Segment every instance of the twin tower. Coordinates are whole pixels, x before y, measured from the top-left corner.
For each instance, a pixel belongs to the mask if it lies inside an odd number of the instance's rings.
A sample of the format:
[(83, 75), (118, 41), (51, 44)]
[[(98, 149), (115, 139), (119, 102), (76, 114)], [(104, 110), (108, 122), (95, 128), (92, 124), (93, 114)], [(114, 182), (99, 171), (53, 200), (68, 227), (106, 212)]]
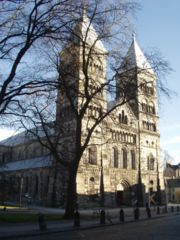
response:
[[(154, 196), (160, 188), (163, 189), (163, 176), (160, 166), (160, 137), (158, 123), (158, 109), (156, 83), (156, 76), (150, 64), (140, 48), (134, 36), (130, 47), (119, 68), (116, 73), (114, 80), (107, 74), (108, 64), (108, 53), (86, 14), (84, 13), (81, 21), (76, 25), (71, 41), (61, 54), (62, 63), (61, 68), (63, 87), (60, 87), (57, 106), (57, 120), (65, 130), (63, 136), (67, 143), (68, 155), (65, 156), (70, 159), (73, 155), (75, 150), (75, 129), (78, 125), (77, 120), (77, 114), (82, 114), (82, 132), (81, 143), (84, 147), (89, 133), (93, 129), (90, 139), (83, 154), (78, 168), (77, 181), (77, 191), (81, 205), (85, 204), (89, 201), (97, 204), (101, 197), (102, 193), (102, 186), (105, 200), (105, 205), (109, 206), (120, 205), (130, 205), (137, 199), (139, 179), (141, 178), (142, 191), (144, 202), (149, 202), (150, 196)], [(112, 92), (115, 97), (112, 101), (108, 101), (109, 96)], [(102, 121), (98, 122), (108, 111), (109, 113)]]

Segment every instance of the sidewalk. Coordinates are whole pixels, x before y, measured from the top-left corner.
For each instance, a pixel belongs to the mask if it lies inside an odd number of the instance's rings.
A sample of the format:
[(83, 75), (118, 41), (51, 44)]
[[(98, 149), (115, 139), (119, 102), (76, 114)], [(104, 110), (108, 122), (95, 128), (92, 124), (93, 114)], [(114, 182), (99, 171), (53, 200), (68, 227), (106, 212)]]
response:
[[(72, 231), (79, 229), (84, 229), (97, 227), (108, 226), (116, 224), (121, 224), (119, 218), (119, 208), (114, 209), (106, 209), (106, 224), (100, 224), (100, 220), (98, 215), (98, 210), (80, 210), (81, 216), (85, 215), (92, 216), (92, 219), (89, 220), (81, 219), (80, 227), (74, 227), (74, 221), (72, 220), (48, 221), (47, 222), (47, 230), (43, 231), (40, 231), (38, 222), (20, 223), (0, 223), (0, 239), (11, 239), (15, 238), (20, 237), (31, 236), (46, 234), (55, 233), (55, 232)], [(38, 213), (40, 212), (44, 214), (57, 213), (62, 213), (65, 211), (62, 209), (55, 209), (39, 207), (33, 207), (29, 210), (32, 212)], [(168, 213), (163, 213), (164, 208), (162, 206), (158, 215), (155, 208), (151, 208), (152, 220), (153, 218), (169, 216), (173, 214), (180, 214), (175, 207), (174, 211), (173, 213), (169, 207)], [(122, 224), (129, 223), (134, 221), (134, 208), (124, 208), (125, 218), (125, 222)], [(147, 217), (146, 208), (140, 208), (140, 214), (139, 221), (148, 219)]]

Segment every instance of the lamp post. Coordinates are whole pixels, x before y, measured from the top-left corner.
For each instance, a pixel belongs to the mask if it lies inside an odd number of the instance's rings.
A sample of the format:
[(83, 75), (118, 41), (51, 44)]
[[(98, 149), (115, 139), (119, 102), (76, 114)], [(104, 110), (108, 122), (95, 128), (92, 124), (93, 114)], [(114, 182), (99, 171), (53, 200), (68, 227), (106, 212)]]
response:
[(137, 199), (139, 206), (143, 206), (143, 197), (142, 184), (141, 169), (141, 154), (140, 139), (140, 130), (139, 119), (138, 121), (138, 148), (139, 152), (138, 167), (138, 173), (137, 188)]
[(103, 132), (101, 127), (101, 152), (100, 167), (100, 203), (101, 207), (104, 207), (105, 200), (104, 191), (104, 181), (103, 166), (102, 151), (102, 140)]
[(101, 203), (101, 207), (104, 207), (105, 198), (104, 197), (104, 179), (103, 170), (102, 155), (102, 151), (101, 154), (101, 166), (100, 181), (100, 196), (101, 200), (100, 198)]
[(160, 185), (159, 172), (159, 166), (158, 157), (158, 153), (157, 140), (156, 143), (156, 157), (157, 171), (157, 199), (158, 205), (161, 205), (161, 189)]
[(20, 208), (22, 203), (22, 198), (23, 184), (23, 177), (21, 177), (20, 182), (20, 191), (19, 202)]

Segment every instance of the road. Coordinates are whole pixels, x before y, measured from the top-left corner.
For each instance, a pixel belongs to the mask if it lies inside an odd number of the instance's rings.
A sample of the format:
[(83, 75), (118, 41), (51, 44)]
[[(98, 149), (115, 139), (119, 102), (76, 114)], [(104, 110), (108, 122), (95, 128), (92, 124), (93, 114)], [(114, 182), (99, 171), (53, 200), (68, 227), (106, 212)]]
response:
[[(165, 217), (142, 221), (129, 223), (120, 224), (112, 226), (95, 228), (86, 230), (75, 231), (50, 234), (40, 236), (30, 237), (26, 237), (25, 240), (180, 240), (180, 215), (175, 215), (173, 216)], [(22, 238), (16, 238), (16, 240), (22, 240)]]

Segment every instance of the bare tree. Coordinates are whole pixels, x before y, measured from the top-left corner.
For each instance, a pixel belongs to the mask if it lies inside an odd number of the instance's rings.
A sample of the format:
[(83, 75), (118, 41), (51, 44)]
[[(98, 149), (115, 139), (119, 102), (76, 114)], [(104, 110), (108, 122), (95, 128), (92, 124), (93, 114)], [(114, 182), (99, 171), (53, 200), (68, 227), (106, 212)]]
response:
[[(57, 53), (57, 57), (53, 57), (47, 54), (56, 65), (59, 76), (57, 83), (57, 93), (53, 93), (53, 88), (49, 88), (48, 93), (44, 94), (35, 93), (29, 102), (24, 115), (26, 123), (21, 119), (23, 126), (27, 129), (26, 125), (27, 121), (33, 127), (29, 131), (36, 136), (43, 146), (50, 150), (55, 160), (55, 179), (56, 177), (56, 171), (59, 164), (65, 166), (68, 170), (68, 182), (66, 210), (65, 217), (72, 217), (76, 203), (76, 179), (79, 163), (82, 156), (90, 141), (92, 135), (97, 127), (102, 124), (104, 125), (106, 117), (118, 107), (130, 100), (123, 96), (117, 105), (107, 109), (106, 96), (108, 90), (111, 95), (116, 95), (116, 88), (115, 79), (118, 73), (118, 69), (114, 66), (120, 61), (121, 56), (117, 56), (115, 50), (116, 45), (116, 39), (119, 45), (124, 42), (123, 38), (127, 36), (128, 14), (135, 9), (137, 5), (132, 2), (125, 3), (119, 0), (113, 4), (107, 3), (103, 1), (90, 1), (86, 7), (81, 4), (76, 23), (68, 26), (69, 38), (65, 38), (63, 50), (59, 56), (60, 50), (55, 47), (54, 43), (48, 43), (52, 46), (53, 51)], [(106, 64), (107, 58), (111, 59), (114, 63), (111, 67), (112, 74), (106, 81)], [(104, 41), (109, 47), (110, 43), (113, 47), (106, 50), (101, 41)], [(100, 79), (100, 83), (92, 75), (92, 68), (96, 71), (95, 76)], [(118, 33), (118, 24), (122, 34)], [(55, 108), (55, 100), (57, 97), (57, 105)], [(54, 201), (57, 197), (53, 196)], [(56, 107), (57, 111), (53, 112)]]
[[(45, 45), (47, 41), (56, 39), (56, 41), (63, 39), (66, 34), (65, 31), (65, 26), (71, 23), (75, 20), (75, 16), (72, 19), (71, 12), (76, 10), (73, 4), (72, 5), (70, 0), (29, 0), (23, 1), (1, 0), (0, 5), (0, 49), (1, 72), (0, 77), (0, 115), (5, 114), (8, 112), (14, 113), (21, 105), (20, 97), (23, 95), (30, 95), (36, 92), (43, 91), (48, 84), (48, 79), (39, 78), (35, 73), (37, 73), (37, 67), (42, 59), (37, 59), (38, 47), (43, 44)], [(36, 60), (36, 65), (32, 63)]]
[[(77, 197), (76, 182), (77, 173), (80, 161), (85, 151), (91, 142), (91, 137), (95, 134), (100, 137), (100, 128), (106, 125), (107, 130), (106, 120), (111, 117), (112, 121), (116, 121), (115, 112), (117, 108), (127, 103), (139, 105), (136, 93), (139, 87), (135, 79), (135, 73), (148, 70), (149, 65), (144, 69), (134, 69), (134, 71), (130, 71), (128, 62), (123, 62), (123, 54), (119, 53), (117, 42), (123, 49), (127, 35), (127, 27), (129, 23), (128, 15), (138, 7), (134, 2), (114, 1), (114, 4), (101, 1), (90, 1), (84, 10), (83, 5), (79, 5), (80, 11), (75, 14), (77, 22), (74, 24), (66, 26), (66, 30), (69, 34), (69, 37), (64, 39), (64, 47), (60, 55), (53, 43), (49, 42), (57, 57), (55, 61), (51, 54), (47, 54), (56, 64), (58, 75), (58, 80), (56, 85), (52, 87), (44, 94), (37, 92), (29, 98), (25, 113), (20, 113), (19, 116), (23, 115), (21, 122), (26, 129), (36, 136), (42, 145), (50, 150), (55, 160), (55, 169), (59, 169), (58, 165), (66, 167), (68, 174), (68, 185), (67, 189), (65, 218), (72, 217), (76, 204)], [(160, 58), (152, 67), (163, 66), (165, 72), (168, 68)], [(111, 102), (111, 106), (107, 106), (107, 96), (112, 98), (116, 97), (116, 101)], [(118, 77), (121, 77), (121, 83), (117, 88), (116, 84)], [(32, 129), (28, 129), (29, 122)], [(102, 40), (106, 46), (105, 49)], [(108, 66), (105, 65), (108, 61)], [(57, 99), (57, 104), (54, 100)], [(121, 69), (119, 68), (121, 62)], [(123, 74), (121, 71), (123, 67)]]

